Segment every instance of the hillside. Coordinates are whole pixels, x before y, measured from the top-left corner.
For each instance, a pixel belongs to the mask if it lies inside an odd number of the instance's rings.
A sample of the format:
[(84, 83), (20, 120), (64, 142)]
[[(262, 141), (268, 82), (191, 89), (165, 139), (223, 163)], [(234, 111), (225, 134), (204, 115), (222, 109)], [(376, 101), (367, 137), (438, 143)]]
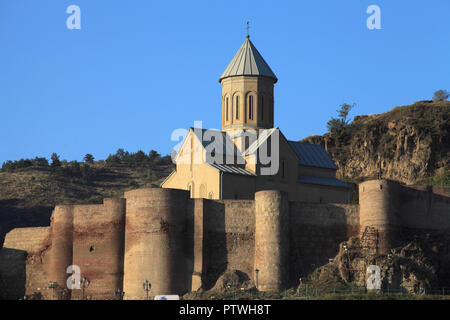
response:
[(409, 184), (423, 183), (441, 185), (450, 185), (450, 101), (420, 101), (408, 106), (399, 106), (386, 113), (366, 116), (357, 116), (352, 123), (341, 132), (335, 134), (327, 133), (321, 136), (310, 136), (301, 141), (322, 145), (329, 153), (339, 167), (338, 174), (339, 178), (356, 182), (378, 176), (378, 165), (381, 159), (383, 177)]
[(135, 163), (128, 161), (118, 161), (112, 162), (98, 161), (90, 164), (73, 162), (63, 163), (58, 168), (47, 165), (39, 166), (33, 165), (23, 168), (3, 169), (0, 174), (0, 247), (3, 242), (3, 238), (9, 230), (19, 227), (45, 226), (49, 225), (51, 213), (56, 204), (89, 204), (102, 203), (103, 198), (122, 196), (124, 191), (142, 187), (154, 187), (159, 185), (168, 174), (174, 169), (174, 165), (165, 157), (154, 162), (146, 161)]

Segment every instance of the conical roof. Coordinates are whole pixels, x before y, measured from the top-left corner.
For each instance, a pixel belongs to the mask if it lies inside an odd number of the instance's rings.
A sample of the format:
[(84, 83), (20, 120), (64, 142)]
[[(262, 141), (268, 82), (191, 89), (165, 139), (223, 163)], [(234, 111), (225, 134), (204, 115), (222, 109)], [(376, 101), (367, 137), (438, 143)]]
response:
[(269, 66), (253, 44), (248, 37), (247, 38), (242, 45), (218, 81), (221, 82), (224, 78), (236, 76), (260, 76), (269, 77), (273, 79), (276, 84), (277, 78)]

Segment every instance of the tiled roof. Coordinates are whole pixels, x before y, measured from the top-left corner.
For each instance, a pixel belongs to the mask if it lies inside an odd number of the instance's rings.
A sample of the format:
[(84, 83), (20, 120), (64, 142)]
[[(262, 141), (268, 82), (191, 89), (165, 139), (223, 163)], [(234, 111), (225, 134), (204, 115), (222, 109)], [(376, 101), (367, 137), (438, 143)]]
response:
[(317, 167), (334, 169), (338, 169), (334, 162), (326, 151), (322, 147), (318, 145), (293, 141), (288, 141), (290, 145), (297, 155), (299, 159), (299, 163), (300, 165)]
[(242, 45), (218, 81), (223, 81), (221, 80), (228, 77), (248, 75), (249, 76), (263, 76), (273, 78), (275, 82), (277, 82), (277, 78), (269, 66), (261, 55), (251, 41), (247, 38)]
[(313, 184), (329, 186), (340, 187), (347, 188), (351, 188), (351, 186), (335, 178), (327, 178), (312, 176), (306, 176), (300, 175), (299, 177), (299, 181), (303, 183)]

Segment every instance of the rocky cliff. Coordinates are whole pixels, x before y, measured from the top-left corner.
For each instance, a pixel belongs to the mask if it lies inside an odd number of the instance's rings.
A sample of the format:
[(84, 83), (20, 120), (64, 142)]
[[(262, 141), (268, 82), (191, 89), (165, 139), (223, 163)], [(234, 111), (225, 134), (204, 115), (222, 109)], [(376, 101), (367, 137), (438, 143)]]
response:
[(373, 115), (355, 117), (353, 122), (340, 132), (323, 134), (323, 136), (311, 136), (301, 141), (322, 145), (327, 150), (339, 167), (338, 174), (339, 178), (359, 181), (376, 177), (381, 163), (382, 177), (410, 184), (428, 182), (432, 184), (449, 184), (450, 158), (450, 101), (420, 101), (408, 106), (399, 106), (386, 113)]

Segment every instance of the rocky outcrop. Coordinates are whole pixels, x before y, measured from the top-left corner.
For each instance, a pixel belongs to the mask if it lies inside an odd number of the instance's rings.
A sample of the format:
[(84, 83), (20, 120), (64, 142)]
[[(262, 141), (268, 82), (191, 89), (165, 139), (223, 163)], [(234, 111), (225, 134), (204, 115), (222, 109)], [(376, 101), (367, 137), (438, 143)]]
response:
[(352, 179), (357, 181), (377, 176), (381, 162), (383, 178), (395, 180), (409, 184), (416, 183), (426, 178), (434, 176), (437, 170), (448, 170), (450, 163), (450, 101), (437, 102), (429, 101), (420, 101), (408, 106), (397, 107), (389, 112), (381, 114), (355, 117), (353, 122), (341, 132), (332, 134), (328, 133), (321, 136), (311, 136), (301, 141), (322, 145), (332, 157), (339, 168), (337, 177)]
[(448, 286), (450, 282), (449, 272), (446, 267), (450, 261), (450, 256), (447, 251), (450, 243), (450, 237), (443, 235), (435, 235), (423, 234), (403, 246), (391, 250), (390, 254), (380, 255), (365, 248), (356, 237), (352, 238), (347, 242), (341, 244), (339, 252), (334, 259), (330, 259), (329, 263), (315, 270), (306, 280), (315, 287), (324, 288), (339, 288), (351, 286), (366, 287), (367, 280), (370, 275), (367, 270), (369, 266), (374, 265), (380, 268), (381, 289), (385, 291), (398, 292), (421, 293), (425, 291)]

